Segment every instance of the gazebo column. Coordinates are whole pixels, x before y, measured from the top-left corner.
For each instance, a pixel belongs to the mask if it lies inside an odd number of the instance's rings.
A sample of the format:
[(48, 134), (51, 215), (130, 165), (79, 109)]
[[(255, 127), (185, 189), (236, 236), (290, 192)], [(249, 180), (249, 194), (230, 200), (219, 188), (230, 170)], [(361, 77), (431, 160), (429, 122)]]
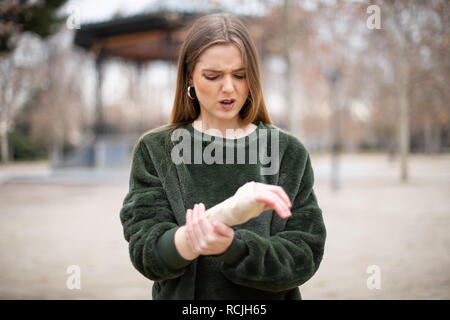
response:
[(102, 89), (103, 77), (103, 71), (104, 55), (101, 49), (97, 56), (95, 61), (96, 81), (96, 92), (95, 119), (94, 130), (96, 138), (101, 135), (105, 133), (105, 127), (103, 113)]
[(103, 108), (102, 90), (104, 65), (105, 57), (103, 50), (101, 48), (98, 51), (95, 62), (96, 82), (96, 96), (95, 115), (94, 132), (93, 161), (93, 165), (96, 167), (101, 167), (105, 166), (106, 162), (106, 151), (104, 137), (106, 133), (106, 126), (104, 121)]

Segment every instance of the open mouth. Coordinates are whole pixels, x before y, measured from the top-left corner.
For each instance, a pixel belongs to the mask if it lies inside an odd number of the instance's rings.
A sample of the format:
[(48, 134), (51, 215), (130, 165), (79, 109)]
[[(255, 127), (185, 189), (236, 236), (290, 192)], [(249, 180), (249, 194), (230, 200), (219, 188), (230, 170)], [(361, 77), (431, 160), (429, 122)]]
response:
[(229, 109), (233, 107), (235, 102), (235, 99), (223, 99), (219, 101), (222, 107), (227, 108), (225, 109)]

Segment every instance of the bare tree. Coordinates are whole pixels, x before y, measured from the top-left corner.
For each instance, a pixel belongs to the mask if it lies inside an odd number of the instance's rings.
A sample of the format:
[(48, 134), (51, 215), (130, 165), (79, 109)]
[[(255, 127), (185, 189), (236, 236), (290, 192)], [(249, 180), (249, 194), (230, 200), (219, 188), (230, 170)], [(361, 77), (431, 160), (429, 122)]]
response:
[(63, 38), (70, 35), (63, 28), (62, 32), (55, 35), (47, 41), (46, 46), (49, 51), (48, 58), (45, 64), (40, 67), (45, 74), (44, 78), (45, 82), (38, 99), (34, 102), (34, 107), (30, 116), (31, 126), (31, 136), (37, 141), (48, 147), (49, 153), (49, 157), (53, 165), (59, 164), (63, 158), (63, 150), (65, 145), (79, 145), (86, 122), (85, 112), (81, 95), (81, 72), (83, 64), (82, 58), (73, 51), (71, 46), (65, 47), (60, 44), (64, 42)]
[(21, 67), (15, 63), (14, 54), (18, 41), (23, 38), (24, 33), (30, 32), (37, 36), (44, 38), (50, 35), (54, 32), (54, 27), (64, 21), (65, 17), (57, 16), (58, 9), (64, 4), (66, 0), (46, 1), (35, 1), (25, 0), (19, 1), (9, 0), (0, 1), (0, 61), (1, 66), (0, 103), (0, 139), (2, 154), (2, 163), (9, 161), (9, 152), (8, 133), (13, 127), (13, 118), (21, 104), (20, 99), (30, 91), (27, 87), (25, 72)]
[[(42, 61), (43, 57), (40, 51), (42, 47), (39, 39), (35, 36), (29, 33), (23, 33), (17, 41), (17, 47), (15, 51), (4, 53), (0, 61), (0, 138), (2, 159), (2, 163), (6, 163), (10, 158), (10, 149), (8, 141), (8, 134), (14, 127), (14, 119), (17, 114), (30, 95), (35, 85), (37, 76), (36, 72), (36, 65)], [(26, 51), (29, 54), (21, 54)]]
[(25, 75), (23, 70), (15, 66), (12, 54), (3, 55), (3, 58), (0, 62), (0, 128), (1, 158), (1, 162), (5, 163), (9, 161), (9, 151), (8, 134), (14, 125), (13, 120), (19, 106), (21, 94), (23, 93), (25, 81), (24, 80)]

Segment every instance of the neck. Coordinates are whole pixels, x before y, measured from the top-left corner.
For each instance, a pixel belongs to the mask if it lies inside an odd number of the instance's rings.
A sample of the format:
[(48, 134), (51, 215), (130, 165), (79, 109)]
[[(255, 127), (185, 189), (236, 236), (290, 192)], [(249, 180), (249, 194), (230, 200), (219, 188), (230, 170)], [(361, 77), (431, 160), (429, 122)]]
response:
[(224, 138), (227, 134), (226, 130), (229, 129), (237, 130), (241, 129), (244, 135), (250, 124), (245, 124), (238, 116), (238, 119), (231, 119), (227, 120), (214, 118), (210, 118), (200, 114), (198, 118), (194, 122), (194, 127), (198, 130), (204, 132), (211, 129), (219, 130)]

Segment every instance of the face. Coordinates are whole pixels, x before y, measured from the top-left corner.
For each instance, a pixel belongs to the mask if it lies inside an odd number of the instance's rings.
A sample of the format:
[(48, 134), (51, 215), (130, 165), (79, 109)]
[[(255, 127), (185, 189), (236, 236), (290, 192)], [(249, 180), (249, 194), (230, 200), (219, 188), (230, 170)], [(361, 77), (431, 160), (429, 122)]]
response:
[[(202, 53), (195, 66), (192, 78), (192, 84), (195, 89), (195, 93), (200, 104), (201, 112), (202, 116), (218, 120), (235, 121), (239, 121), (239, 112), (246, 101), (249, 91), (241, 52), (237, 46), (233, 44), (220, 44), (211, 46)], [(230, 99), (235, 102), (229, 104), (223, 99)]]

